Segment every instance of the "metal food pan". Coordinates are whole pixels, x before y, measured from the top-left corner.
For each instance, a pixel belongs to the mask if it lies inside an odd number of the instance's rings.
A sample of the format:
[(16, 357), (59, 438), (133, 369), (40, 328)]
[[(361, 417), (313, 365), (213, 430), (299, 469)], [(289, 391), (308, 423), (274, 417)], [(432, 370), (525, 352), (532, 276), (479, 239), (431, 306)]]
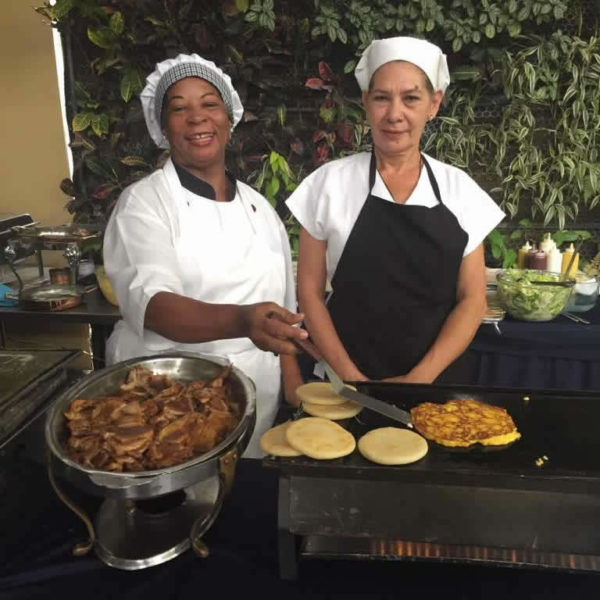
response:
[(165, 374), (180, 382), (208, 381), (219, 375), (225, 366), (231, 364), (224, 358), (181, 352), (143, 357), (121, 362), (111, 367), (96, 372), (81, 380), (58, 397), (48, 414), (45, 427), (46, 443), (57, 465), (66, 477), (76, 484), (92, 492), (135, 498), (150, 497), (181, 489), (216, 474), (219, 467), (218, 458), (233, 447), (237, 446), (240, 456), (245, 448), (254, 428), (256, 405), (255, 385), (239, 368), (231, 367), (232, 401), (239, 403), (241, 408), (241, 420), (226, 439), (209, 451), (182, 463), (160, 469), (120, 473), (94, 469), (83, 466), (71, 459), (65, 446), (69, 435), (65, 413), (73, 400), (80, 398), (91, 399), (116, 392), (132, 368), (139, 366), (147, 368), (158, 374)]

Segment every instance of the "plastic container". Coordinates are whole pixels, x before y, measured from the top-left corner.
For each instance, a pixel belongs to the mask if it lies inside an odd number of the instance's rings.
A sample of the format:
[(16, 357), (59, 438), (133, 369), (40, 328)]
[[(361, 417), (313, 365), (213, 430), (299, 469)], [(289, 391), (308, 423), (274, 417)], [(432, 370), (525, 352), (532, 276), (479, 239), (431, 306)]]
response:
[(550, 233), (546, 233), (542, 241), (539, 246), (539, 249), (543, 251), (548, 255), (552, 250), (556, 248), (556, 244), (552, 238)]
[(599, 292), (599, 284), (597, 279), (580, 273), (576, 277), (576, 283), (572, 294), (566, 308), (566, 312), (585, 312), (591, 310), (596, 304)]
[(526, 269), (533, 268), (532, 266), (531, 268), (531, 263), (534, 257), (537, 253), (538, 251), (535, 245), (535, 243), (528, 252), (527, 255), (525, 263), (525, 267)]
[(562, 272), (562, 253), (557, 249), (559, 248), (554, 247), (547, 256), (547, 270), (551, 272)]
[(517, 265), (519, 269), (525, 269), (527, 266), (527, 262), (528, 254), (532, 247), (528, 240), (518, 251), (517, 261)]
[(578, 270), (579, 258), (579, 253), (576, 253), (573, 261), (570, 268), (568, 268), (572, 257), (575, 252), (574, 245), (571, 243), (567, 250), (563, 253), (561, 273), (563, 274), (569, 269), (568, 277), (573, 277), (577, 274)]
[(546, 253), (542, 250), (537, 250), (539, 251), (533, 253), (530, 257), (529, 262), (529, 268), (532, 269), (543, 271), (547, 269), (547, 257)]

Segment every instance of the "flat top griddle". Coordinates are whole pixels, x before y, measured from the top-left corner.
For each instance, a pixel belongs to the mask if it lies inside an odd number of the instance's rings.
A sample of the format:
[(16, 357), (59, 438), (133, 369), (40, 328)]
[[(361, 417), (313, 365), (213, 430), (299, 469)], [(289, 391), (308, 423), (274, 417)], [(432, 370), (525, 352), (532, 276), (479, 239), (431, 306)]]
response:
[[(265, 465), (280, 469), (287, 474), (335, 476), (366, 478), (399, 478), (430, 483), (462, 483), (484, 486), (536, 487), (565, 490), (570, 486), (600, 491), (600, 393), (533, 390), (529, 391), (452, 385), (436, 386), (377, 383), (357, 383), (358, 389), (381, 400), (389, 402), (407, 410), (422, 402), (442, 402), (459, 397), (472, 397), (487, 403), (506, 408), (522, 435), (521, 439), (506, 447), (499, 448), (478, 446), (468, 449), (446, 448), (429, 441), (429, 453), (421, 460), (410, 465), (396, 466), (383, 466), (365, 460), (357, 450), (347, 457), (328, 461), (320, 461), (305, 457), (279, 459), (271, 457), (264, 459)], [(401, 426), (365, 408), (356, 418), (338, 422), (352, 433), (357, 440), (368, 431), (380, 427)], [(288, 409), (282, 409), (278, 421), (303, 416)]]

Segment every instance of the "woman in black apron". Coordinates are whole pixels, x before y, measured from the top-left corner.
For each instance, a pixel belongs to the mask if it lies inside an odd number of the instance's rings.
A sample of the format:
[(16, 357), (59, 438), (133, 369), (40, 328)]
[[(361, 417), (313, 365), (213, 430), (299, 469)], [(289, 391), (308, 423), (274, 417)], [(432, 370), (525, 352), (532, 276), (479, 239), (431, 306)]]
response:
[[(457, 381), (464, 378), (464, 359), (458, 360), (476, 332), (486, 307), (483, 250), (481, 244), (465, 255), (469, 237), (454, 214), (447, 206), (429, 161), (420, 153), (419, 144), (425, 123), (437, 113), (449, 77), (444, 56), (436, 46), (414, 38), (393, 38), (374, 42), (365, 52), (356, 70), (373, 136), (373, 147), (368, 170), (368, 191), (344, 245), (331, 281), (332, 292), (326, 305), (323, 301), (325, 254), (330, 240), (313, 237), (304, 227), (301, 233), (299, 264), (299, 300), (312, 338), (335, 370), (346, 380), (377, 379), (410, 382)], [(429, 187), (434, 200), (427, 206), (407, 203), (418, 183)], [(340, 202), (352, 192), (353, 178), (339, 177)], [(378, 173), (393, 201), (379, 197), (372, 192)], [(292, 196), (288, 204), (302, 224), (302, 216)], [(494, 206), (493, 218), (495, 226), (502, 212)]]

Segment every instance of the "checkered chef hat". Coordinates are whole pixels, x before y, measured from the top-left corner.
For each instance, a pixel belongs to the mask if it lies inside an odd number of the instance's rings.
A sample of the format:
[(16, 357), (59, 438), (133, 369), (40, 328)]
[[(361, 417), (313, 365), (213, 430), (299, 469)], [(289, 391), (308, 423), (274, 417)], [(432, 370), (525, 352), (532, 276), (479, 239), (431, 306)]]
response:
[(146, 78), (146, 85), (140, 96), (145, 119), (148, 130), (154, 142), (161, 148), (168, 148), (169, 144), (162, 131), (161, 122), (161, 114), (164, 96), (171, 85), (182, 79), (189, 77), (197, 77), (205, 80), (213, 85), (219, 92), (225, 105), (226, 110), (233, 127), (235, 127), (242, 117), (243, 109), (239, 96), (232, 85), (230, 77), (226, 74), (211, 61), (206, 60), (196, 54), (187, 55), (179, 54), (176, 58), (166, 60), (156, 64), (156, 70)]

